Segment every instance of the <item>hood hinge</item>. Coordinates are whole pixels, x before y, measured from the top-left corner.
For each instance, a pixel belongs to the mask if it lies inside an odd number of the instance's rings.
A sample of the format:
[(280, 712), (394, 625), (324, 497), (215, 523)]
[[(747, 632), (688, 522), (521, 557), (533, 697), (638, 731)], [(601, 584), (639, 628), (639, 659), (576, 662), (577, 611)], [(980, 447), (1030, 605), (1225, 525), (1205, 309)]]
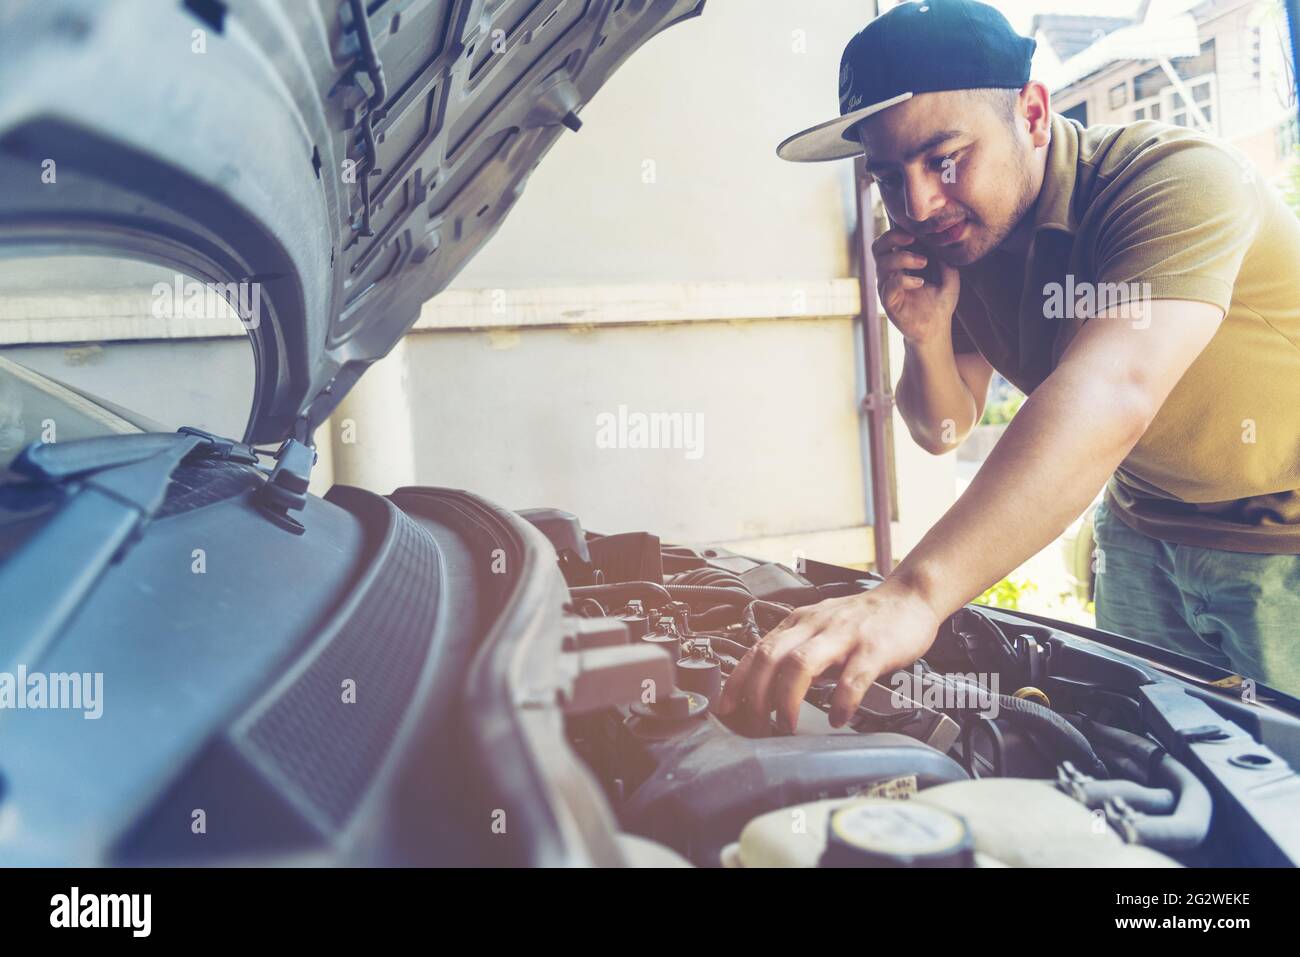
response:
[(357, 62), (353, 68), (353, 82), (366, 94), (365, 88), (357, 79), (360, 73), (365, 73), (372, 89), (367, 95), (366, 114), (359, 119), (366, 154), (362, 166), (356, 173), (362, 207), (359, 228), (354, 220), (353, 227), (360, 237), (373, 237), (375, 234), (371, 225), (371, 208), (370, 177), (383, 175), (379, 167), (375, 127), (385, 116), (383, 105), (387, 98), (387, 84), (382, 65), (374, 44), (363, 0), (347, 0), (351, 14), (351, 24), (344, 27), (356, 35), (360, 51)]

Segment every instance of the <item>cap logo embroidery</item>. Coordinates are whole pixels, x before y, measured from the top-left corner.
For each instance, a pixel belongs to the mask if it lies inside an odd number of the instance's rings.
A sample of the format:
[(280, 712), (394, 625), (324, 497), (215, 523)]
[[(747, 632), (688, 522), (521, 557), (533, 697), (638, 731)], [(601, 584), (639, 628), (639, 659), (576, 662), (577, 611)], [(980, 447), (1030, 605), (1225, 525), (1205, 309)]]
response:
[(862, 100), (861, 94), (851, 94), (853, 83), (853, 71), (850, 62), (844, 62), (841, 67), (839, 79), (841, 113), (846, 112), (856, 107)]

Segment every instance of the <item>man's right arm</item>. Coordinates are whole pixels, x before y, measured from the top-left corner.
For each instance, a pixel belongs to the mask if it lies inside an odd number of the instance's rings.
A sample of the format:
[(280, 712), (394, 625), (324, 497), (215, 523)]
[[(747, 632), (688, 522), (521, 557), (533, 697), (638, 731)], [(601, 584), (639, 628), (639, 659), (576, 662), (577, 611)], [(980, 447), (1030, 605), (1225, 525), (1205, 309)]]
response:
[(929, 258), (912, 235), (894, 225), (873, 243), (879, 297), (889, 319), (902, 333), (906, 346), (903, 374), (895, 391), (896, 404), (914, 440), (932, 454), (940, 454), (956, 447), (966, 437), (982, 415), (992, 368), (978, 352), (954, 353), (952, 329), (960, 290), (959, 271), (938, 260), (939, 282), (929, 282), (907, 271), (925, 269)]
[(937, 455), (952, 450), (965, 439), (982, 416), (993, 369), (980, 353), (954, 353), (950, 334), (919, 343), (905, 339), (905, 357), (902, 375), (896, 388), (896, 400), (899, 411), (914, 440), (931, 454)]

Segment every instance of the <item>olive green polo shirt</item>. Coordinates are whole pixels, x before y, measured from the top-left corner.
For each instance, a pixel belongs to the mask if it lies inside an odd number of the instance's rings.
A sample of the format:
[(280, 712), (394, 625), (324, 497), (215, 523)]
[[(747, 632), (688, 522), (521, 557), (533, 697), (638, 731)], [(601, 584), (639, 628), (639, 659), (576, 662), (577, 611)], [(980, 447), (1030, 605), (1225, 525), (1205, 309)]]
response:
[(1211, 341), (1188, 369), (1108, 485), (1108, 500), (1115, 514), (1133, 529), (1166, 541), (1245, 552), (1300, 555), (1300, 220), (1244, 159), (1220, 143), (1187, 129), (1144, 120), (1129, 125), (1087, 127), (1054, 113), (1044, 182), (1032, 216), (1032, 232), (1027, 254), (998, 250), (961, 271), (961, 290), (952, 334), (956, 352), (980, 351), (995, 369), (1027, 394), (1048, 376), (1093, 306), (1120, 305), (1129, 297), (1203, 301), (1225, 309), (1225, 319)]

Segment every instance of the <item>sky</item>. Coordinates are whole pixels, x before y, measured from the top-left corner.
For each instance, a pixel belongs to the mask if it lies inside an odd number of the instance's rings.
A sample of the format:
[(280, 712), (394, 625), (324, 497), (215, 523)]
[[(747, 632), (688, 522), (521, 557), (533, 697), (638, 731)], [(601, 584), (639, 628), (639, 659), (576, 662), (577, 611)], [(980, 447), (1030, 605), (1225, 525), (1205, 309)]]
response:
[(1039, 13), (1064, 13), (1097, 16), (1131, 16), (1139, 5), (1138, 0), (984, 0), (1001, 11), (1017, 31), (1023, 34), (1028, 33), (1033, 16)]
[[(1140, 0), (984, 0), (1001, 11), (1019, 33), (1028, 34), (1033, 16), (1038, 13), (1063, 13), (1096, 16), (1133, 16), (1140, 5)], [(1163, 7), (1173, 13), (1194, 5), (1199, 0), (1153, 0), (1152, 7), (1159, 9)]]

